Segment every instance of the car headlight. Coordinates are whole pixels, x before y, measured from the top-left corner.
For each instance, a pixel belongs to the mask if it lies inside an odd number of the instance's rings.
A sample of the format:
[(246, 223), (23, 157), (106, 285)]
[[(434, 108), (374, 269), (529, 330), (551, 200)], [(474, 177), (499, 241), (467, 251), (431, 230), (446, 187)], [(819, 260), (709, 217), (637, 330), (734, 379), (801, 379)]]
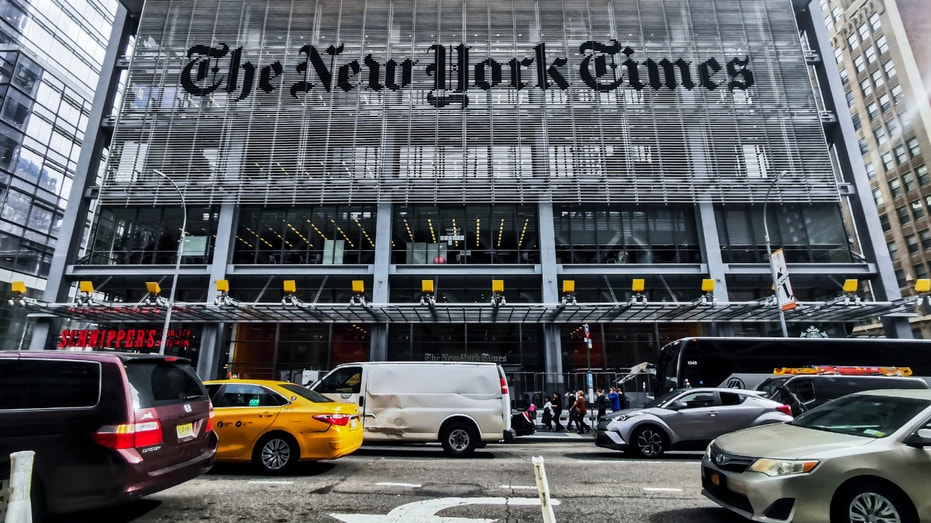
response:
[(619, 416), (616, 421), (618, 421), (622, 422), (634, 417), (639, 416), (643, 414), (642, 412), (632, 412)]
[(750, 466), (749, 470), (762, 473), (772, 477), (809, 473), (819, 464), (819, 460), (786, 460), (768, 459), (759, 459)]

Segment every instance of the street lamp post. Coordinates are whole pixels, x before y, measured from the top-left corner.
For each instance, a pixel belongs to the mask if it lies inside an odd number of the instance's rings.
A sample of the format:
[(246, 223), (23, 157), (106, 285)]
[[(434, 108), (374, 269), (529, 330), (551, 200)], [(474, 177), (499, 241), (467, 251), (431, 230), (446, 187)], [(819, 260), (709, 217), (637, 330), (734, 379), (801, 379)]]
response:
[(174, 273), (168, 303), (166, 309), (166, 314), (162, 331), (159, 349), (159, 354), (165, 354), (167, 338), (172, 312), (174, 306), (178, 279), (183, 251), (186, 231), (187, 215), (186, 202), (184, 194), (176, 183), (169, 176), (158, 170), (153, 169), (152, 172), (162, 177), (170, 183), (173, 188), (177, 191), (180, 197), (181, 201), (183, 216), (181, 231), (179, 239)]
[(767, 206), (770, 192), (778, 181), (788, 172), (784, 170), (779, 173), (770, 184), (764, 197), (763, 210), (763, 217), (764, 237), (767, 255), (772, 279), (774, 296), (779, 314), (781, 329), (783, 337), (788, 337), (784, 312), (778, 298), (778, 278), (775, 266), (772, 260), (772, 253), (769, 232), (767, 222)]

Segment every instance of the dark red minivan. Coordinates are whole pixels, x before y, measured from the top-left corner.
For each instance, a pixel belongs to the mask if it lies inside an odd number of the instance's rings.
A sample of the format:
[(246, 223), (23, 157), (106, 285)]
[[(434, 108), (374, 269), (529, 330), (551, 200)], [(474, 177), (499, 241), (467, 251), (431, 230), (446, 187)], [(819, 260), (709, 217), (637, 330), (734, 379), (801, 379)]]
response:
[(203, 474), (213, 466), (218, 440), (212, 428), (213, 409), (204, 386), (186, 359), (160, 355), (104, 352), (38, 351), (0, 351), (0, 469), (9, 474), (10, 453), (22, 450), (35, 450), (32, 487), (33, 519), (41, 520), (45, 514), (69, 512), (123, 503), (174, 486)]

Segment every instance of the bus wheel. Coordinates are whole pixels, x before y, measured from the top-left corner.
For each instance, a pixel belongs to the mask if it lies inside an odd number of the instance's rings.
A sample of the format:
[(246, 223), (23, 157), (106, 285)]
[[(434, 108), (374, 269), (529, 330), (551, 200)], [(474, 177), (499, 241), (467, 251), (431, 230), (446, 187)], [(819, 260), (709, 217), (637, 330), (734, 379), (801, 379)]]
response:
[(630, 449), (635, 456), (646, 458), (660, 458), (666, 449), (667, 443), (667, 439), (663, 431), (656, 427), (651, 425), (647, 425), (638, 428), (633, 432), (630, 443)]

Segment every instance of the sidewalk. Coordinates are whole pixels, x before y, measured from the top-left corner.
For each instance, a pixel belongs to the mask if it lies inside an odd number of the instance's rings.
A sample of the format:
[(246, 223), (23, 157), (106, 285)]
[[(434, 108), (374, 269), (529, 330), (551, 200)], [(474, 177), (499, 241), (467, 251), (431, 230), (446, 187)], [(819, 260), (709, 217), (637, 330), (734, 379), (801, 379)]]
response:
[(535, 426), (535, 430), (534, 434), (521, 436), (516, 436), (515, 442), (528, 441), (533, 441), (537, 442), (548, 441), (594, 441), (595, 431), (594, 427), (597, 425), (597, 421), (592, 418), (586, 418), (587, 423), (592, 427), (591, 431), (584, 435), (577, 432), (577, 427), (567, 431), (565, 428), (569, 416), (565, 415), (560, 418), (560, 422), (563, 427), (563, 431), (548, 431), (542, 424), (538, 415)]

